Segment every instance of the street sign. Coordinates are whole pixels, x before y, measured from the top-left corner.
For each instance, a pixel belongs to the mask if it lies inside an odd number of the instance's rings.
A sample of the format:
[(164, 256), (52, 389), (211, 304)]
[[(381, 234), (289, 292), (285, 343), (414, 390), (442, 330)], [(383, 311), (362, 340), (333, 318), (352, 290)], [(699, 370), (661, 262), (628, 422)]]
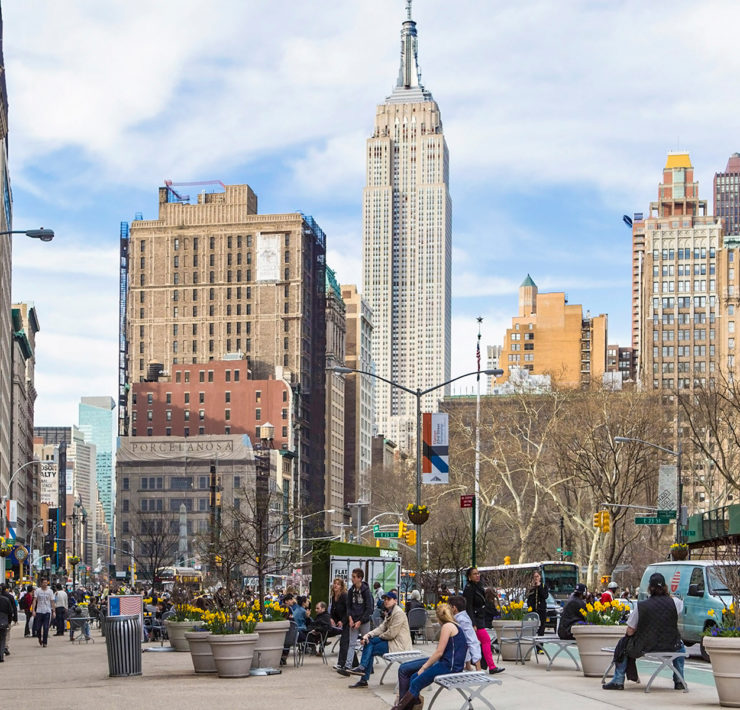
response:
[(681, 534), (688, 537), (692, 537), (696, 536), (696, 531), (694, 530), (683, 530)]
[(677, 510), (660, 510), (660, 509), (656, 511), (656, 515), (661, 518), (676, 519), (677, 515)]
[(671, 524), (672, 521), (670, 519), (662, 517), (635, 517), (635, 524), (640, 525), (666, 525)]
[(374, 533), (377, 533), (380, 529), (380, 525), (378, 524), (374, 524), (373, 529)]
[(398, 534), (397, 531), (374, 531), (374, 538), (398, 538)]
[(472, 508), (474, 503), (475, 497), (474, 495), (462, 495), (460, 498), (460, 508)]

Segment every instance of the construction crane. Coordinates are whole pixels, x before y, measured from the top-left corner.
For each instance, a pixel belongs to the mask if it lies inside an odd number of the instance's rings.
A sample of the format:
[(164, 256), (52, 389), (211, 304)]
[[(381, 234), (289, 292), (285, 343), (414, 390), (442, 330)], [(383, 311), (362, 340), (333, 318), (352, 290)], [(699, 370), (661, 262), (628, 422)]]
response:
[(188, 182), (175, 182), (166, 178), (164, 182), (168, 192), (168, 202), (190, 202), (190, 196), (188, 195), (181, 194), (174, 189), (176, 187), (186, 187), (212, 185), (219, 185), (225, 190), (226, 186), (221, 180), (212, 180)]

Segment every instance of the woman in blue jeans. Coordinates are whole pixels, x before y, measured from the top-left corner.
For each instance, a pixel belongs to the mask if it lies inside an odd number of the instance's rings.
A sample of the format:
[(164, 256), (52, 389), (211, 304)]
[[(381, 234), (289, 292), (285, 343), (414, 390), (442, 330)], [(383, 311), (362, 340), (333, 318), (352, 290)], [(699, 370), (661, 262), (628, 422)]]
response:
[(401, 665), (398, 672), (399, 700), (392, 710), (408, 710), (418, 703), (421, 690), (431, 684), (437, 676), (463, 671), (467, 648), (467, 643), (464, 635), (455, 622), (453, 611), (448, 604), (440, 604), (436, 610), (437, 617), (441, 625), (439, 642), (436, 649), (429, 658), (410, 661)]

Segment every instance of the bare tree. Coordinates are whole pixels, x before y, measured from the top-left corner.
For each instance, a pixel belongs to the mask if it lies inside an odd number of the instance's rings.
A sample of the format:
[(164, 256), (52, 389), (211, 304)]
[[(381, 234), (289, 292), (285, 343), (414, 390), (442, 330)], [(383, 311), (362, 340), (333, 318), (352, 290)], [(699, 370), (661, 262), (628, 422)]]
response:
[[(175, 516), (163, 511), (155, 512), (138, 512), (134, 519), (133, 552), (134, 559), (139, 569), (140, 576), (151, 581), (156, 587), (158, 573), (161, 568), (173, 563), (178, 547), (178, 535)], [(129, 554), (131, 554), (130, 542), (126, 541)]]

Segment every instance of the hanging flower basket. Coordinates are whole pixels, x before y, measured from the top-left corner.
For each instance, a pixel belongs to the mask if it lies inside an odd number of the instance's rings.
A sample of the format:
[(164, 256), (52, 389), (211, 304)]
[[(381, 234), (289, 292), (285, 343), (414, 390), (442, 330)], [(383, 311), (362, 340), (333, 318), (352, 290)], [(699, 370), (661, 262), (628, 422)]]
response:
[(429, 518), (429, 510), (426, 505), (421, 505), (409, 504), (407, 507), (407, 517), (414, 525), (423, 525)]
[(69, 559), (69, 563), (73, 566), (77, 566), (80, 562), (81, 561), (80, 557), (76, 556), (71, 556)]
[(1, 547), (0, 548), (0, 557), (6, 558), (11, 552), (13, 548), (3, 546)]
[(684, 543), (673, 543), (670, 548), (670, 555), (673, 561), (678, 561), (687, 559), (689, 550), (688, 545)]

